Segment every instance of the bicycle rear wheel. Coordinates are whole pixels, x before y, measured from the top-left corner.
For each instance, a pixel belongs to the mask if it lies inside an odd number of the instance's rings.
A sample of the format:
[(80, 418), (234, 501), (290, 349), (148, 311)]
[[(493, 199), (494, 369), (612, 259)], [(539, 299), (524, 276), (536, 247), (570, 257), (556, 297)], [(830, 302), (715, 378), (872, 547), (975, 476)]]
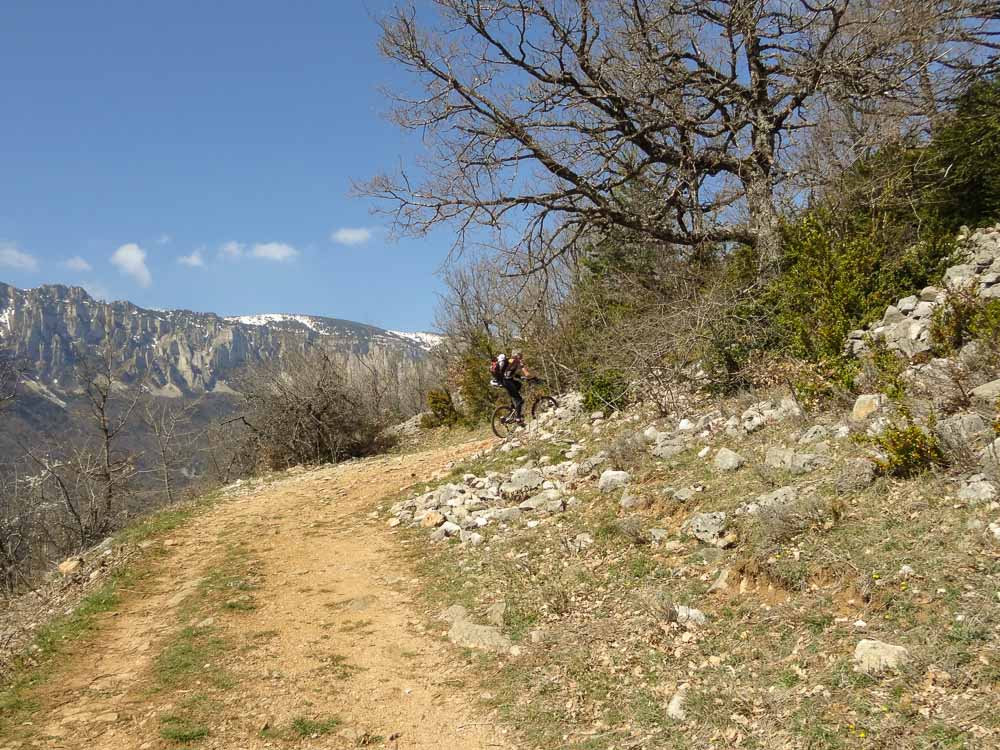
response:
[(496, 408), (493, 414), (491, 422), (492, 430), (497, 437), (504, 439), (509, 436), (513, 428), (513, 424), (507, 422), (507, 418), (510, 412), (510, 407), (501, 406)]
[(531, 411), (532, 419), (536, 419), (540, 416), (555, 411), (558, 407), (558, 403), (554, 397), (550, 396), (541, 396), (533, 403)]

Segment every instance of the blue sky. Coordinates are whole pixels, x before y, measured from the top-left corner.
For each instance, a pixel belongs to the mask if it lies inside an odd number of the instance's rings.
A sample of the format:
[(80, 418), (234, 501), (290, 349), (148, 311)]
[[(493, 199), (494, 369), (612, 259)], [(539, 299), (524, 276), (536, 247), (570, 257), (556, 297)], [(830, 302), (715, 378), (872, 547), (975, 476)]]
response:
[(0, 5), (0, 280), (22, 287), (51, 283), (79, 284), (105, 298), (128, 299), (146, 307), (183, 308), (227, 314), (298, 312), (354, 319), (390, 328), (416, 330), (431, 327), (438, 283), (435, 277), (451, 245), (447, 232), (418, 240), (388, 241), (385, 219), (369, 215), (370, 202), (349, 196), (350, 182), (414, 159), (420, 145), (383, 118), (387, 105), (377, 88), (406, 81), (376, 50), (378, 31), (372, 17), (391, 6), (390, 0), (298, 0), (286, 2), (173, 0), (169, 2), (12, 0)]

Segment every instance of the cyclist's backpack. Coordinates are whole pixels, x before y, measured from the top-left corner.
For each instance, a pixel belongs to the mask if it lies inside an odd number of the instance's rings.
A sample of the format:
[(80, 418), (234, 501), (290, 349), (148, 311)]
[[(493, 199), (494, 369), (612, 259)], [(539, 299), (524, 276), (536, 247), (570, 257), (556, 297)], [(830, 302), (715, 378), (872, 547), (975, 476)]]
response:
[(500, 381), (505, 375), (508, 365), (508, 361), (504, 354), (500, 354), (492, 359), (489, 369), (492, 379), (491, 384), (496, 385), (500, 385)]

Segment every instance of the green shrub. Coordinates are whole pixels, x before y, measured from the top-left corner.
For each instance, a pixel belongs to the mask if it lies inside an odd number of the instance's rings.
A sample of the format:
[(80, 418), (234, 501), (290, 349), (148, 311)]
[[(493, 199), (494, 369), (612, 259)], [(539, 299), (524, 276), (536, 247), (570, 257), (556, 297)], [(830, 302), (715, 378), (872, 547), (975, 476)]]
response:
[(609, 369), (601, 372), (585, 375), (583, 382), (583, 389), (584, 405), (587, 410), (620, 410), (628, 404), (630, 382), (620, 370)]
[[(751, 289), (716, 327), (705, 367), (713, 381), (724, 389), (755, 384), (747, 373), (758, 352), (764, 351), (813, 362), (833, 362), (842, 356), (846, 332), (872, 323), (895, 301), (937, 281), (955, 257), (954, 235), (962, 225), (981, 226), (1000, 220), (1000, 80), (987, 80), (974, 83), (956, 104), (954, 112), (936, 123), (931, 141), (893, 144), (858, 162), (826, 192), (826, 198), (783, 226), (783, 260), (777, 277), (761, 290), (754, 285), (757, 263), (753, 248), (739, 248), (729, 256), (733, 290)], [(940, 313), (936, 325), (939, 348), (951, 349), (975, 326), (965, 309), (954, 308)], [(992, 320), (984, 314), (977, 337), (1000, 342), (1000, 308)]]
[(931, 431), (926, 430), (908, 420), (905, 426), (890, 426), (879, 436), (872, 438), (872, 442), (885, 452), (886, 458), (876, 462), (879, 472), (885, 475), (901, 478), (911, 478), (931, 469), (945, 464), (945, 455), (938, 440)]
[(899, 233), (884, 220), (873, 220), (863, 216), (839, 216), (818, 208), (784, 227), (784, 255), (781, 273), (754, 302), (751, 316), (763, 326), (757, 345), (811, 361), (833, 360), (842, 356), (847, 333), (880, 318), (889, 304), (937, 279), (946, 269), (954, 254), (954, 242), (950, 237), (934, 234), (908, 247), (901, 247)]
[(424, 415), (421, 419), (421, 427), (425, 429), (431, 429), (442, 426), (452, 427), (459, 422), (461, 416), (454, 404), (451, 393), (446, 388), (429, 390), (427, 397), (429, 413)]
[(453, 363), (450, 375), (450, 381), (459, 391), (462, 401), (461, 420), (470, 427), (489, 420), (497, 402), (499, 391), (490, 385), (489, 363), (496, 352), (501, 350), (499, 345), (484, 335), (479, 335)]
[(891, 399), (898, 402), (906, 396), (906, 382), (903, 376), (907, 365), (901, 357), (887, 347), (884, 341), (869, 341), (869, 349), (868, 360), (871, 364), (874, 371), (874, 389), (884, 393)]
[(930, 340), (934, 353), (940, 356), (947, 356), (955, 352), (967, 341), (970, 334), (969, 327), (978, 305), (978, 301), (973, 290), (951, 290), (944, 303), (933, 311), (930, 326)]
[(950, 291), (944, 303), (934, 310), (930, 330), (931, 343), (937, 356), (949, 356), (971, 340), (981, 341), (988, 350), (995, 351), (1000, 347), (1000, 299), (985, 299), (978, 297), (973, 289), (963, 289)]
[(1000, 299), (992, 299), (987, 301), (982, 301), (969, 322), (969, 329), (972, 339), (983, 342), (995, 350), (1000, 349)]

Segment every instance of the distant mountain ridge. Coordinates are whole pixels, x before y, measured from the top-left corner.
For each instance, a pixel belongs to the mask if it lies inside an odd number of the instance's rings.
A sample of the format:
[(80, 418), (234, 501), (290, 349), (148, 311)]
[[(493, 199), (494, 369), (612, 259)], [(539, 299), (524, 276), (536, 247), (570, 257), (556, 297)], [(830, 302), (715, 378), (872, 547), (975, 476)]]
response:
[(355, 354), (398, 363), (399, 367), (421, 360), (441, 339), (434, 334), (391, 331), (358, 322), (319, 316), (280, 314), (227, 317), (184, 310), (149, 310), (125, 301), (102, 302), (93, 298), (83, 288), (49, 284), (25, 291), (0, 282), (0, 342), (27, 364), (33, 381), (56, 394), (75, 391), (75, 368), (81, 348), (95, 350), (110, 339), (129, 379), (142, 379), (162, 395), (189, 395), (231, 391), (228, 383), (241, 368), (319, 344), (346, 357)]

